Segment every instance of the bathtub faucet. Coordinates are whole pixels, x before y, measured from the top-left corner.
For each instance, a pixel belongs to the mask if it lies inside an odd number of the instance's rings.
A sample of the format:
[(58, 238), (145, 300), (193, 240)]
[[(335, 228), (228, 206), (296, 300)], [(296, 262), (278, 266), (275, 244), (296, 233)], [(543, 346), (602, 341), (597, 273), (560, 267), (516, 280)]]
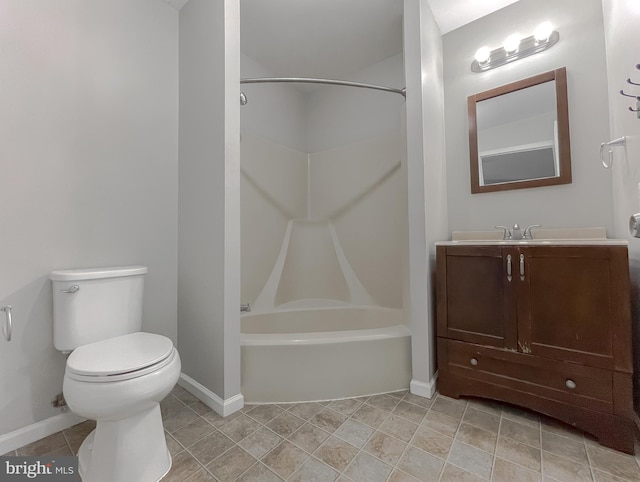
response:
[(250, 303), (245, 303), (247, 304), (241, 304), (240, 307), (240, 312), (251, 312), (251, 308)]

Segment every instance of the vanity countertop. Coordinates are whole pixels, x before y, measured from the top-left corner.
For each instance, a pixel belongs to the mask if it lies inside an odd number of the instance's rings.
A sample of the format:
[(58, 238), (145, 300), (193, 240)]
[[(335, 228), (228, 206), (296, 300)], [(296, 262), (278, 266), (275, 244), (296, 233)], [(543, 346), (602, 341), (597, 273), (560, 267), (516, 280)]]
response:
[(608, 239), (605, 227), (565, 228), (553, 228), (533, 227), (530, 231), (533, 238), (516, 240), (512, 239), (503, 239), (505, 231), (501, 229), (478, 231), (452, 231), (451, 241), (436, 242), (436, 246), (478, 245), (493, 246), (572, 246), (607, 246), (628, 245), (628, 241), (623, 239)]
[(629, 241), (621, 239), (535, 239), (533, 240), (468, 240), (440, 241), (435, 243), (436, 246), (472, 246), (476, 245), (485, 246), (620, 246), (618, 245), (627, 246)]

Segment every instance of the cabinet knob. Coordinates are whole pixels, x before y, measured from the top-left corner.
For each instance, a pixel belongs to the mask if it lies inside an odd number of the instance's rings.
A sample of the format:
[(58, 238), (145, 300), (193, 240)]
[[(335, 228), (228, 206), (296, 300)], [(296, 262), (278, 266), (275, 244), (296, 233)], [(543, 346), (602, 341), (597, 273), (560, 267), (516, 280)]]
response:
[(478, 365), (478, 360), (476, 358), (472, 358), (470, 359), (470, 363), (473, 367), (474, 366)]
[(566, 387), (573, 390), (574, 389), (575, 389), (577, 385), (576, 385), (575, 381), (571, 380), (572, 379), (567, 379), (565, 383)]

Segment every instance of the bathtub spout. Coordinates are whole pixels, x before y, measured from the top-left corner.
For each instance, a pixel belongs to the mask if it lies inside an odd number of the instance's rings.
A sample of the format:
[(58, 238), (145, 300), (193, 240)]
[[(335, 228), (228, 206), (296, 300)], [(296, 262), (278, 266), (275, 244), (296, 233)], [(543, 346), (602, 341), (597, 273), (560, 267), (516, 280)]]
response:
[(240, 312), (251, 312), (251, 308), (250, 303), (245, 303), (247, 304), (241, 304), (240, 307)]

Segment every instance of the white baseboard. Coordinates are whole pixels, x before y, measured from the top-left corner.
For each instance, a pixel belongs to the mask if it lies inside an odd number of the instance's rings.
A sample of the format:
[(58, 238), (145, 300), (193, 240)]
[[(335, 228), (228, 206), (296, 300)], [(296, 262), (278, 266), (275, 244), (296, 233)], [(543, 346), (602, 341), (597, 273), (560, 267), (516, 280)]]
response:
[[(87, 419), (70, 412), (65, 412), (8, 433), (0, 435), (0, 456), (82, 422)], [(202, 385), (185, 374), (181, 374), (178, 384), (187, 390), (216, 412), (222, 416), (227, 416), (243, 408), (244, 404), (243, 394), (239, 394), (226, 400), (222, 399)]]
[(411, 380), (410, 385), (410, 392), (413, 394), (431, 399), (435, 395), (436, 391), (436, 381), (438, 376), (438, 372), (436, 372), (430, 381), (427, 383), (414, 379)]
[(0, 436), (0, 455), (4, 454), (51, 435), (86, 420), (86, 419), (71, 412), (66, 412), (54, 416)]
[(224, 400), (214, 393), (184, 373), (181, 373), (178, 385), (184, 388), (220, 415), (224, 417), (229, 415), (239, 410), (244, 407), (244, 398), (242, 394), (238, 394), (228, 399)]

